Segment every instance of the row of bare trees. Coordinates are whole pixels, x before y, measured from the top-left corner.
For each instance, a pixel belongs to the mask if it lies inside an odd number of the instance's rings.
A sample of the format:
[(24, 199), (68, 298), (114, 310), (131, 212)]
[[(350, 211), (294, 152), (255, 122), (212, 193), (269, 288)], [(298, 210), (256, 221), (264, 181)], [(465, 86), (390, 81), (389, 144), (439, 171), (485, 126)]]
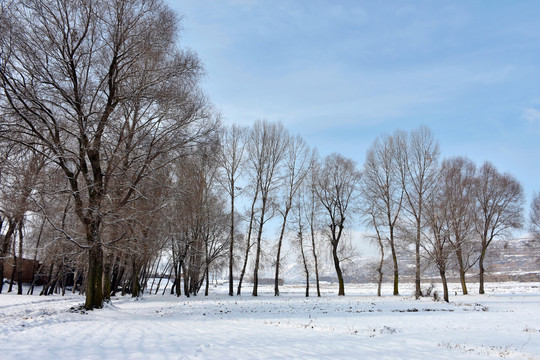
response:
[[(375, 230), (381, 252), (380, 282), (385, 248), (390, 248), (394, 270), (394, 294), (398, 294), (399, 265), (398, 247), (410, 244), (416, 260), (416, 296), (421, 296), (420, 279), (426, 258), (437, 264), (443, 281), (450, 254), (455, 254), (466, 294), (465, 272), (478, 262), (483, 293), (484, 261), (488, 245), (522, 223), (522, 189), (517, 180), (486, 163), (479, 169), (467, 159), (455, 158), (439, 162), (439, 147), (427, 127), (408, 133), (400, 131), (377, 139), (369, 149), (363, 169), (338, 153), (319, 158), (301, 137), (292, 135), (280, 124), (260, 120), (249, 127), (221, 127), (219, 117), (198, 87), (204, 69), (195, 53), (177, 47), (178, 17), (160, 0), (77, 1), (57, 0), (12, 1), (0, 4), (0, 54), (0, 156), (0, 273), (4, 262), (12, 258), (21, 288), (22, 257), (40, 260), (44, 267), (34, 272), (46, 274), (43, 295), (60, 288), (64, 293), (69, 283), (86, 294), (86, 309), (100, 308), (117, 291), (138, 296), (144, 291), (158, 292), (161, 287), (176, 294), (195, 295), (204, 287), (208, 294), (211, 272), (228, 268), (229, 294), (240, 293), (247, 275), (253, 283), (252, 296), (257, 296), (261, 270), (270, 264), (274, 274), (274, 293), (279, 296), (279, 281), (287, 248), (295, 249), (305, 275), (309, 295), (310, 274), (314, 274), (319, 297), (319, 271), (326, 252), (334, 267), (339, 284), (339, 295), (345, 295), (342, 264), (349, 259), (351, 246), (346, 236), (360, 216)], [(160, 281), (171, 281), (169, 288)], [(534, 232), (539, 223), (533, 221)]]
[[(379, 295), (385, 248), (390, 247), (394, 269), (395, 294), (398, 294), (399, 264), (397, 247), (408, 247), (415, 256), (420, 255), (415, 274), (420, 276), (427, 264), (434, 264), (440, 272), (447, 300), (446, 270), (455, 264), (458, 268), (464, 295), (467, 291), (465, 273), (478, 263), (483, 286), (483, 264), (488, 246), (495, 239), (522, 225), (522, 191), (518, 182), (509, 175), (500, 173), (488, 162), (479, 169), (468, 159), (461, 157), (450, 158), (438, 163), (438, 148), (429, 130), (423, 127), (409, 134), (400, 132), (377, 139), (368, 152), (363, 171), (359, 171), (353, 161), (338, 154), (331, 154), (322, 159), (300, 137), (290, 135), (281, 124), (259, 121), (250, 128), (235, 125), (208, 136), (189, 152), (158, 165), (137, 187), (137, 195), (123, 207), (106, 215), (101, 235), (104, 246), (103, 295), (106, 300), (120, 289), (137, 297), (144, 289), (157, 292), (162, 283), (148, 285), (150, 276), (169, 272), (172, 281), (171, 294), (197, 295), (206, 280), (205, 295), (208, 291), (211, 270), (228, 269), (230, 295), (234, 294), (234, 280), (238, 278), (237, 294), (241, 293), (243, 277), (252, 269), (253, 295), (257, 296), (259, 268), (269, 264), (274, 267), (275, 295), (279, 295), (279, 280), (283, 257), (282, 248), (286, 239), (296, 251), (306, 277), (306, 295), (309, 295), (310, 274), (314, 273), (319, 294), (320, 252), (328, 251), (338, 279), (340, 296), (345, 294), (341, 263), (347, 249), (341, 241), (346, 230), (354, 227), (354, 218), (360, 215), (376, 232), (381, 251)], [(18, 189), (13, 199), (20, 198), (26, 202), (13, 202), (14, 208), (26, 218), (31, 217), (33, 223), (26, 227), (38, 241), (34, 241), (36, 256), (50, 262), (49, 279), (65, 290), (66, 276), (73, 276), (75, 284), (88, 269), (82, 260), (85, 232), (77, 222), (68, 186), (53, 163), (25, 161), (7, 155), (2, 168), (4, 189)], [(264, 224), (273, 219), (279, 235), (264, 230)], [(21, 248), (17, 258), (22, 258), (22, 230), (20, 240), (8, 242)], [(8, 204), (9, 192), (3, 190), (3, 204)], [(6, 231), (3, 239), (13, 237), (14, 230)], [(11, 154), (26, 155), (12, 148)], [(47, 185), (47, 176), (55, 181)], [(4, 215), (5, 220), (18, 218)], [(10, 210), (4, 205), (3, 215)]]
[[(235, 126), (225, 129), (221, 139), (222, 151), (219, 156), (221, 173), (220, 184), (228, 195), (230, 206), (229, 267), (229, 295), (234, 295), (234, 268), (239, 268), (238, 284), (236, 293), (240, 295), (250, 260), (253, 255), (252, 296), (258, 296), (259, 274), (263, 258), (269, 259), (274, 268), (274, 294), (279, 296), (279, 285), (283, 254), (283, 244), (287, 238), (296, 238), (292, 246), (298, 250), (309, 287), (309, 273), (314, 271), (319, 297), (319, 252), (324, 250), (321, 240), (321, 231), (326, 230), (321, 224), (328, 224), (330, 244), (332, 248), (333, 260), (340, 283), (340, 294), (344, 294), (339, 255), (339, 244), (344, 226), (345, 217), (351, 211), (349, 207), (357, 195), (357, 184), (360, 178), (353, 161), (336, 154), (330, 155), (321, 161), (301, 137), (291, 135), (281, 124), (258, 120), (250, 129)], [(244, 219), (245, 227), (242, 242), (243, 253), (235, 257), (237, 224), (240, 217)], [(277, 240), (272, 245), (272, 236), (268, 237), (265, 226), (269, 221), (273, 221), (278, 230)], [(237, 197), (241, 197), (246, 207), (244, 214), (236, 214)], [(307, 225), (310, 232), (303, 231)]]
[(444, 297), (448, 302), (448, 291), (446, 283), (446, 272), (451, 265), (451, 257), (458, 268), (463, 293), (467, 294), (465, 273), (478, 263), (480, 284), (479, 293), (484, 294), (485, 260), (488, 248), (495, 239), (510, 235), (511, 230), (521, 228), (523, 224), (523, 190), (519, 182), (509, 174), (502, 174), (488, 161), (478, 168), (471, 160), (461, 157), (448, 158), (439, 163), (439, 148), (429, 128), (423, 127), (409, 133), (401, 131), (378, 138), (368, 151), (364, 168), (362, 187), (363, 198), (361, 209), (367, 224), (374, 228), (381, 251), (381, 261), (378, 268), (380, 285), (385, 246), (390, 247), (394, 271), (394, 295), (398, 294), (399, 274), (398, 245), (411, 251), (415, 258), (415, 294), (418, 299), (422, 294), (420, 282), (423, 267), (430, 263), (434, 263), (440, 274), (444, 289)]

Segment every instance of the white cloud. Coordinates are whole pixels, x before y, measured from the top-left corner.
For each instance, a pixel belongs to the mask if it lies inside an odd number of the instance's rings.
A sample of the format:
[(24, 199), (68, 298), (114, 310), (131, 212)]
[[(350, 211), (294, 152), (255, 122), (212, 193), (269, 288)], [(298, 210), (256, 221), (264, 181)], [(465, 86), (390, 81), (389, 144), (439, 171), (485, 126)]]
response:
[(528, 108), (523, 111), (522, 118), (526, 120), (528, 127), (528, 131), (534, 133), (540, 134), (540, 110), (535, 108)]
[(529, 108), (524, 110), (523, 117), (529, 124), (536, 125), (540, 125), (540, 110), (533, 108)]

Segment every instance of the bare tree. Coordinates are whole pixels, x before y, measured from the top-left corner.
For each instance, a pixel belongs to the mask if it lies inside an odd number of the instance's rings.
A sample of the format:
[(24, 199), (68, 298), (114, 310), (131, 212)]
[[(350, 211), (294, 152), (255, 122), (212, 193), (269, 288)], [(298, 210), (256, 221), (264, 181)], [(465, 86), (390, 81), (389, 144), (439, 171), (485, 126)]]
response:
[(479, 258), (479, 293), (484, 295), (484, 276), (485, 272), (484, 263), (487, 249), (494, 239), (502, 237), (506, 235), (513, 229), (520, 228), (523, 222), (523, 190), (521, 184), (511, 175), (507, 173), (503, 174), (499, 173), (495, 167), (490, 162), (485, 162), (478, 171), (477, 183), (478, 181), (476, 194), (477, 206), (475, 213), (476, 217), (475, 222), (476, 231), (481, 241), (481, 252)]
[(309, 173), (312, 162), (311, 154), (309, 148), (305, 142), (301, 137), (297, 136), (289, 139), (288, 145), (286, 150), (286, 154), (283, 179), (283, 196), (280, 202), (283, 206), (282, 208), (278, 207), (278, 210), (281, 216), (282, 222), (277, 248), (274, 288), (275, 296), (279, 296), (279, 274), (281, 259), (281, 250), (287, 224), (287, 219), (290, 211), (293, 205), (293, 200), (298, 193), (304, 180)]
[(448, 207), (448, 222), (449, 240), (452, 245), (455, 254), (459, 272), (462, 291), (465, 296), (468, 292), (466, 282), (466, 273), (476, 262), (474, 258), (478, 252), (478, 246), (475, 246), (474, 238), (474, 222), (475, 200), (476, 182), (475, 178), (476, 174), (476, 165), (470, 160), (463, 157), (455, 157), (446, 159), (442, 162), (440, 172), (440, 181), (445, 183), (445, 201), (444, 205)]
[(285, 157), (289, 137), (281, 123), (271, 123), (264, 121), (258, 121), (254, 125), (250, 133), (248, 145), (249, 162), (251, 171), (254, 172), (257, 181), (260, 194), (260, 209), (257, 220), (258, 228), (257, 233), (255, 262), (253, 280), (254, 281), (252, 295), (257, 297), (258, 293), (258, 275), (261, 257), (262, 246), (261, 244), (264, 224), (270, 219), (272, 214), (268, 214), (269, 208), (272, 204), (270, 198), (280, 184), (279, 175), (280, 168)]
[(412, 132), (408, 137), (406, 133), (396, 133), (394, 136), (397, 141), (396, 154), (406, 201), (405, 212), (411, 219), (413, 224), (415, 234), (414, 238), (415, 254), (415, 296), (417, 300), (422, 295), (421, 286), (421, 257), (420, 253), (421, 245), (423, 222), (422, 214), (424, 207), (424, 203), (429, 200), (436, 182), (437, 177), (439, 150), (439, 146), (430, 129), (423, 126)]
[(236, 219), (235, 218), (235, 201), (238, 194), (242, 190), (239, 186), (239, 179), (242, 173), (242, 166), (244, 158), (244, 153), (246, 142), (246, 137), (247, 129), (236, 125), (233, 126), (223, 131), (221, 139), (221, 149), (218, 158), (223, 174), (219, 179), (218, 179), (230, 198), (230, 228), (229, 251), (229, 297), (234, 295), (233, 273), (234, 265), (234, 240), (236, 235), (235, 228)]
[[(201, 73), (201, 66), (194, 53), (178, 50), (176, 46), (177, 17), (161, 0), (79, 1), (30, 0), (14, 2), (9, 44), (2, 44), (0, 75), (0, 85), (6, 101), (2, 111), (10, 115), (7, 127), (10, 133), (20, 133), (30, 138), (24, 145), (45, 148), (51, 161), (57, 164), (68, 181), (74, 202), (74, 210), (86, 235), (80, 246), (88, 252), (87, 290), (85, 307), (89, 309), (102, 307), (103, 240), (101, 235), (104, 216), (122, 207), (136, 195), (137, 186), (152, 170), (151, 163), (162, 154), (171, 154), (186, 146), (211, 128), (202, 123), (210, 118), (209, 109), (196, 86)], [(122, 188), (117, 190), (114, 204), (107, 197), (113, 179), (123, 179), (115, 183)]]
[(305, 227), (304, 223), (305, 215), (303, 212), (305, 211), (305, 193), (306, 187), (302, 186), (299, 194), (293, 206), (294, 214), (293, 227), (295, 231), (295, 238), (293, 242), (293, 246), (299, 253), (299, 259), (303, 265), (304, 273), (306, 281), (306, 287), (305, 296), (309, 298), (310, 282), (310, 267), (308, 257), (307, 243), (305, 239)]
[(321, 232), (319, 227), (322, 221), (321, 220), (322, 205), (318, 200), (316, 190), (317, 172), (318, 154), (314, 151), (312, 159), (312, 163), (308, 181), (304, 183), (306, 193), (303, 212), (305, 217), (306, 222), (309, 227), (309, 236), (311, 240), (311, 246), (317, 292), (317, 296), (321, 297), (319, 274), (319, 258), (318, 253), (319, 247), (318, 242), (319, 244), (318, 236)]
[(455, 190), (452, 176), (447, 176), (447, 172), (443, 166), (432, 191), (431, 196), (427, 197), (424, 205), (423, 220), (427, 225), (427, 231), (423, 234), (424, 238), (421, 243), (422, 248), (424, 249), (430, 261), (434, 263), (438, 270), (440, 275), (443, 287), (443, 295), (444, 301), (449, 302), (448, 286), (446, 274), (451, 256), (454, 251), (454, 249), (450, 240), (452, 233), (452, 225), (454, 221), (452, 211), (454, 207), (452, 203)]
[(333, 153), (324, 158), (323, 162), (317, 172), (315, 191), (318, 199), (321, 203), (325, 210), (327, 223), (329, 228), (329, 239), (332, 249), (332, 256), (339, 284), (338, 295), (342, 296), (345, 295), (343, 276), (338, 253), (339, 248), (345, 226), (345, 221), (352, 216), (353, 204), (358, 196), (361, 177), (361, 173), (356, 168), (356, 164), (350, 159), (348, 159), (336, 153)]
[(385, 136), (377, 139), (368, 150), (364, 167), (363, 176), (364, 180), (363, 195), (369, 199), (369, 203), (373, 205), (373, 214), (381, 217), (379, 224), (384, 224), (388, 232), (388, 240), (390, 247), (393, 263), (394, 274), (393, 289), (393, 294), (398, 296), (399, 274), (396, 247), (396, 240), (395, 233), (397, 222), (401, 213), (404, 195), (404, 190), (400, 178), (399, 167), (396, 154), (398, 146), (397, 140), (395, 136)]

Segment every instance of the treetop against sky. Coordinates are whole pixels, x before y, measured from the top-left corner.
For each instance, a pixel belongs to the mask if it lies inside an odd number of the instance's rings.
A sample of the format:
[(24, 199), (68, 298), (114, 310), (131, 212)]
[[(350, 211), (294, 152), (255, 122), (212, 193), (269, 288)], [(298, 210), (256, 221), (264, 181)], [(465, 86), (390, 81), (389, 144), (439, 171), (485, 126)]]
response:
[(222, 111), (225, 123), (250, 124), (259, 119), (282, 122), (292, 131), (300, 134), (323, 154), (339, 152), (362, 164), (367, 149), (376, 136), (399, 129), (412, 130), (423, 124), (429, 126), (440, 141), (442, 157), (464, 155), (479, 163), (489, 159), (501, 170), (514, 174), (523, 184), (528, 202), (534, 191), (540, 190), (538, 160), (540, 153), (540, 65), (537, 60), (540, 55), (540, 3), (533, 1), (509, 2), (458, 2), (444, 3), (422, 1), (409, 4), (397, 1), (378, 2), (276, 1), (269, 2), (231, 0), (218, 2), (186, 0), (168, 3), (184, 17), (181, 43), (196, 50), (206, 66), (207, 74), (204, 86), (213, 102)]

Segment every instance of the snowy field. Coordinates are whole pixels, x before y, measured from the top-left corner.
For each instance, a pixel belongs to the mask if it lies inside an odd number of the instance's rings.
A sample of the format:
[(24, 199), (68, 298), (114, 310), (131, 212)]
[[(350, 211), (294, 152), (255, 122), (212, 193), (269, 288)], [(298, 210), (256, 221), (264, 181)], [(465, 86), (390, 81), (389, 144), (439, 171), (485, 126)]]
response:
[[(116, 298), (103, 309), (85, 313), (72, 309), (82, 304), (84, 299), (78, 295), (41, 297), (0, 294), (0, 359), (334, 359), (489, 359), (498, 358), (521, 359), (540, 359), (540, 283), (489, 283), (485, 295), (455, 296), (459, 284), (451, 284), (450, 305), (427, 298), (417, 301), (412, 298), (412, 284), (404, 284), (400, 289), (402, 296), (392, 297), (390, 287), (385, 287), (383, 298), (376, 298), (376, 285), (346, 285), (347, 296), (338, 298), (336, 286), (326, 284), (321, 298), (303, 296), (304, 287), (284, 286), (280, 297), (273, 297), (272, 287), (262, 287), (258, 298), (250, 297), (250, 287), (244, 287), (245, 296), (228, 298), (225, 285), (212, 288), (210, 297), (145, 296), (140, 301), (128, 297)], [(477, 291), (477, 284), (470, 284), (470, 291)]]

